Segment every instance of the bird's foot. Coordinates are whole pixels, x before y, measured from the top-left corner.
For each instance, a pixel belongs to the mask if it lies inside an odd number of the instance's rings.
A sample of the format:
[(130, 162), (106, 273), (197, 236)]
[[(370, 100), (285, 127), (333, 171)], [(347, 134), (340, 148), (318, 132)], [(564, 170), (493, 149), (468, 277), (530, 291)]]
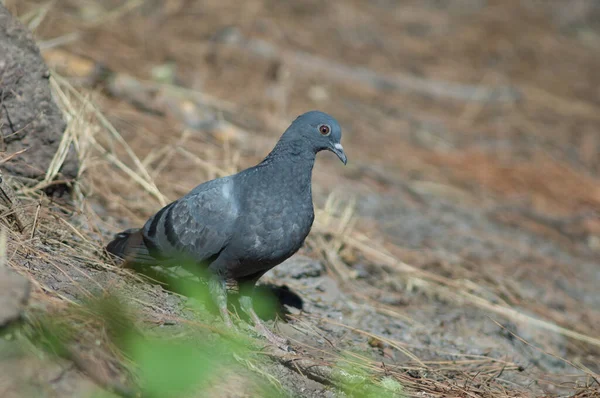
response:
[(274, 333), (266, 326), (255, 312), (252, 304), (252, 300), (251, 296), (245, 295), (240, 298), (240, 302), (242, 310), (250, 317), (254, 324), (256, 332), (257, 332), (264, 337), (272, 344), (278, 348), (284, 351), (289, 352), (294, 352), (292, 348), (290, 347), (289, 340)]
[(255, 322), (255, 328), (258, 333), (264, 337), (272, 344), (278, 348), (284, 351), (289, 352), (293, 352), (293, 350), (290, 346), (290, 342), (287, 338), (280, 336), (271, 331), (263, 322), (259, 320), (258, 322)]
[[(260, 335), (264, 337), (270, 343), (279, 349), (288, 352), (293, 353), (294, 351), (291, 347), (288, 339), (284, 337), (278, 335), (272, 331), (256, 316), (253, 320), (255, 324), (254, 330)], [(227, 310), (221, 312), (222, 318), (228, 329), (234, 331), (238, 331), (238, 327), (233, 324), (230, 316)], [(249, 325), (250, 329), (253, 328)]]
[(231, 317), (227, 309), (227, 307), (223, 308), (220, 308), (220, 313), (223, 321), (228, 329), (235, 329), (235, 328), (231, 319)]

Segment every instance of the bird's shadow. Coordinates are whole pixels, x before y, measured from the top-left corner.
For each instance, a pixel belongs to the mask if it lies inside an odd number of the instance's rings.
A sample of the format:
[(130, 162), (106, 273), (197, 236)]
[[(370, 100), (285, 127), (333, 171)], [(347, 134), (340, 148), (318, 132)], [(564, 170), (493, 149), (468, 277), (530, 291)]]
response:
[[(159, 284), (165, 289), (183, 296), (199, 299), (208, 311), (214, 315), (219, 315), (219, 310), (210, 296), (207, 283), (192, 275), (181, 275), (172, 271), (168, 268), (143, 266), (145, 267), (133, 266), (131, 268), (138, 273), (145, 276), (155, 283)], [(257, 314), (262, 320), (272, 320), (277, 318), (285, 320), (290, 312), (286, 309), (286, 305), (302, 311), (304, 306), (303, 299), (286, 285), (277, 285), (269, 283), (256, 285), (254, 293), (254, 307)], [(228, 307), (248, 322), (248, 318), (240, 308), (239, 295), (231, 292), (228, 296)]]

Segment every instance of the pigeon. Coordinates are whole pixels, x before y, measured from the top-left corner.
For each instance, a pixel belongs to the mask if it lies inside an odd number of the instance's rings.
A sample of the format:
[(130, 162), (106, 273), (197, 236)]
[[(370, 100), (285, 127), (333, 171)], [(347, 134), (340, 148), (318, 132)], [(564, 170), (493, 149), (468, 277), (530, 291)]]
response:
[(187, 264), (186, 268), (202, 277), (208, 275), (208, 290), (228, 328), (233, 326), (227, 307), (227, 287), (239, 287), (240, 307), (255, 324), (255, 329), (269, 341), (280, 347), (285, 346), (286, 341), (269, 330), (254, 311), (252, 299), (255, 284), (262, 275), (294, 254), (300, 249), (311, 229), (314, 219), (312, 195), (312, 172), (317, 152), (331, 150), (345, 165), (348, 161), (341, 142), (341, 127), (333, 117), (320, 111), (310, 111), (297, 117), (283, 134), (273, 149), (261, 163), (236, 174), (204, 182), (179, 199), (165, 206), (149, 219), (142, 228), (130, 229), (117, 234), (105, 250), (135, 266), (174, 266)]

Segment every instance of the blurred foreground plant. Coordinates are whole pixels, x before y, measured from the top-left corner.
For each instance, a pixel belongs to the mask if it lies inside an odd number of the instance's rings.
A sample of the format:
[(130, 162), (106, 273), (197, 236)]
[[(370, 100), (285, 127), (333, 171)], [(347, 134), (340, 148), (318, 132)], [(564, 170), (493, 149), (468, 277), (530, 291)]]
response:
[[(180, 397), (197, 396), (201, 392), (219, 388), (233, 375), (246, 373), (239, 362), (240, 358), (256, 362), (257, 358), (252, 357), (252, 342), (238, 334), (228, 333), (224, 339), (214, 334), (215, 329), (209, 327), (181, 332), (171, 336), (166, 333), (158, 333), (142, 323), (140, 314), (133, 311), (131, 307), (125, 304), (125, 300), (117, 295), (112, 294), (89, 299), (81, 305), (69, 307), (58, 314), (39, 314), (31, 317), (27, 337), (39, 347), (54, 355), (67, 358), (81, 365), (80, 351), (88, 351), (90, 346), (100, 346), (120, 363), (125, 365), (122, 370), (125, 374), (115, 380), (99, 379), (95, 372), (102, 372), (103, 365), (92, 361), (83, 364), (85, 373), (104, 387), (118, 395), (152, 397)], [(256, 378), (250, 382), (260, 391), (260, 396), (277, 396), (275, 387)], [(95, 396), (114, 396), (106, 391)]]
[[(265, 342), (228, 329), (221, 322), (213, 326), (202, 323), (199, 319), (210, 319), (207, 308), (214, 307), (205, 287), (199, 283), (172, 276), (162, 280), (169, 288), (188, 297), (186, 315), (164, 315), (171, 320), (167, 322), (157, 313), (149, 315), (129, 304), (132, 300), (124, 295), (136, 290), (113, 293), (104, 292), (81, 303), (64, 305), (58, 310), (30, 310), (18, 334), (30, 349), (36, 347), (56, 358), (68, 358), (82, 371), (105, 390), (94, 393), (94, 397), (125, 396), (166, 397), (221, 396), (249, 396), (270, 397), (289, 396), (280, 377), (288, 373), (269, 374), (275, 367), (269, 365), (269, 355), (259, 355), (258, 350)], [(356, 365), (356, 359), (341, 357), (338, 364), (333, 366), (330, 383), (343, 391), (342, 395), (364, 398), (402, 396), (402, 386), (395, 380), (377, 379), (369, 375), (367, 367)], [(259, 294), (255, 301), (257, 313), (272, 314), (277, 306), (274, 297)], [(240, 327), (246, 327), (245, 322), (239, 322)], [(302, 355), (292, 356), (299, 360)]]

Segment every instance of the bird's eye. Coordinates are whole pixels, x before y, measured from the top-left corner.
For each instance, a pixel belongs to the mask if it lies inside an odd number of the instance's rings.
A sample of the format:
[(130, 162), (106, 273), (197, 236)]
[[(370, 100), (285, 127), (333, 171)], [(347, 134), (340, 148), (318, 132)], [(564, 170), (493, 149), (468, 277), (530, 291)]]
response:
[(324, 124), (319, 126), (319, 130), (320, 134), (324, 136), (328, 136), (330, 134), (331, 130), (329, 126)]

